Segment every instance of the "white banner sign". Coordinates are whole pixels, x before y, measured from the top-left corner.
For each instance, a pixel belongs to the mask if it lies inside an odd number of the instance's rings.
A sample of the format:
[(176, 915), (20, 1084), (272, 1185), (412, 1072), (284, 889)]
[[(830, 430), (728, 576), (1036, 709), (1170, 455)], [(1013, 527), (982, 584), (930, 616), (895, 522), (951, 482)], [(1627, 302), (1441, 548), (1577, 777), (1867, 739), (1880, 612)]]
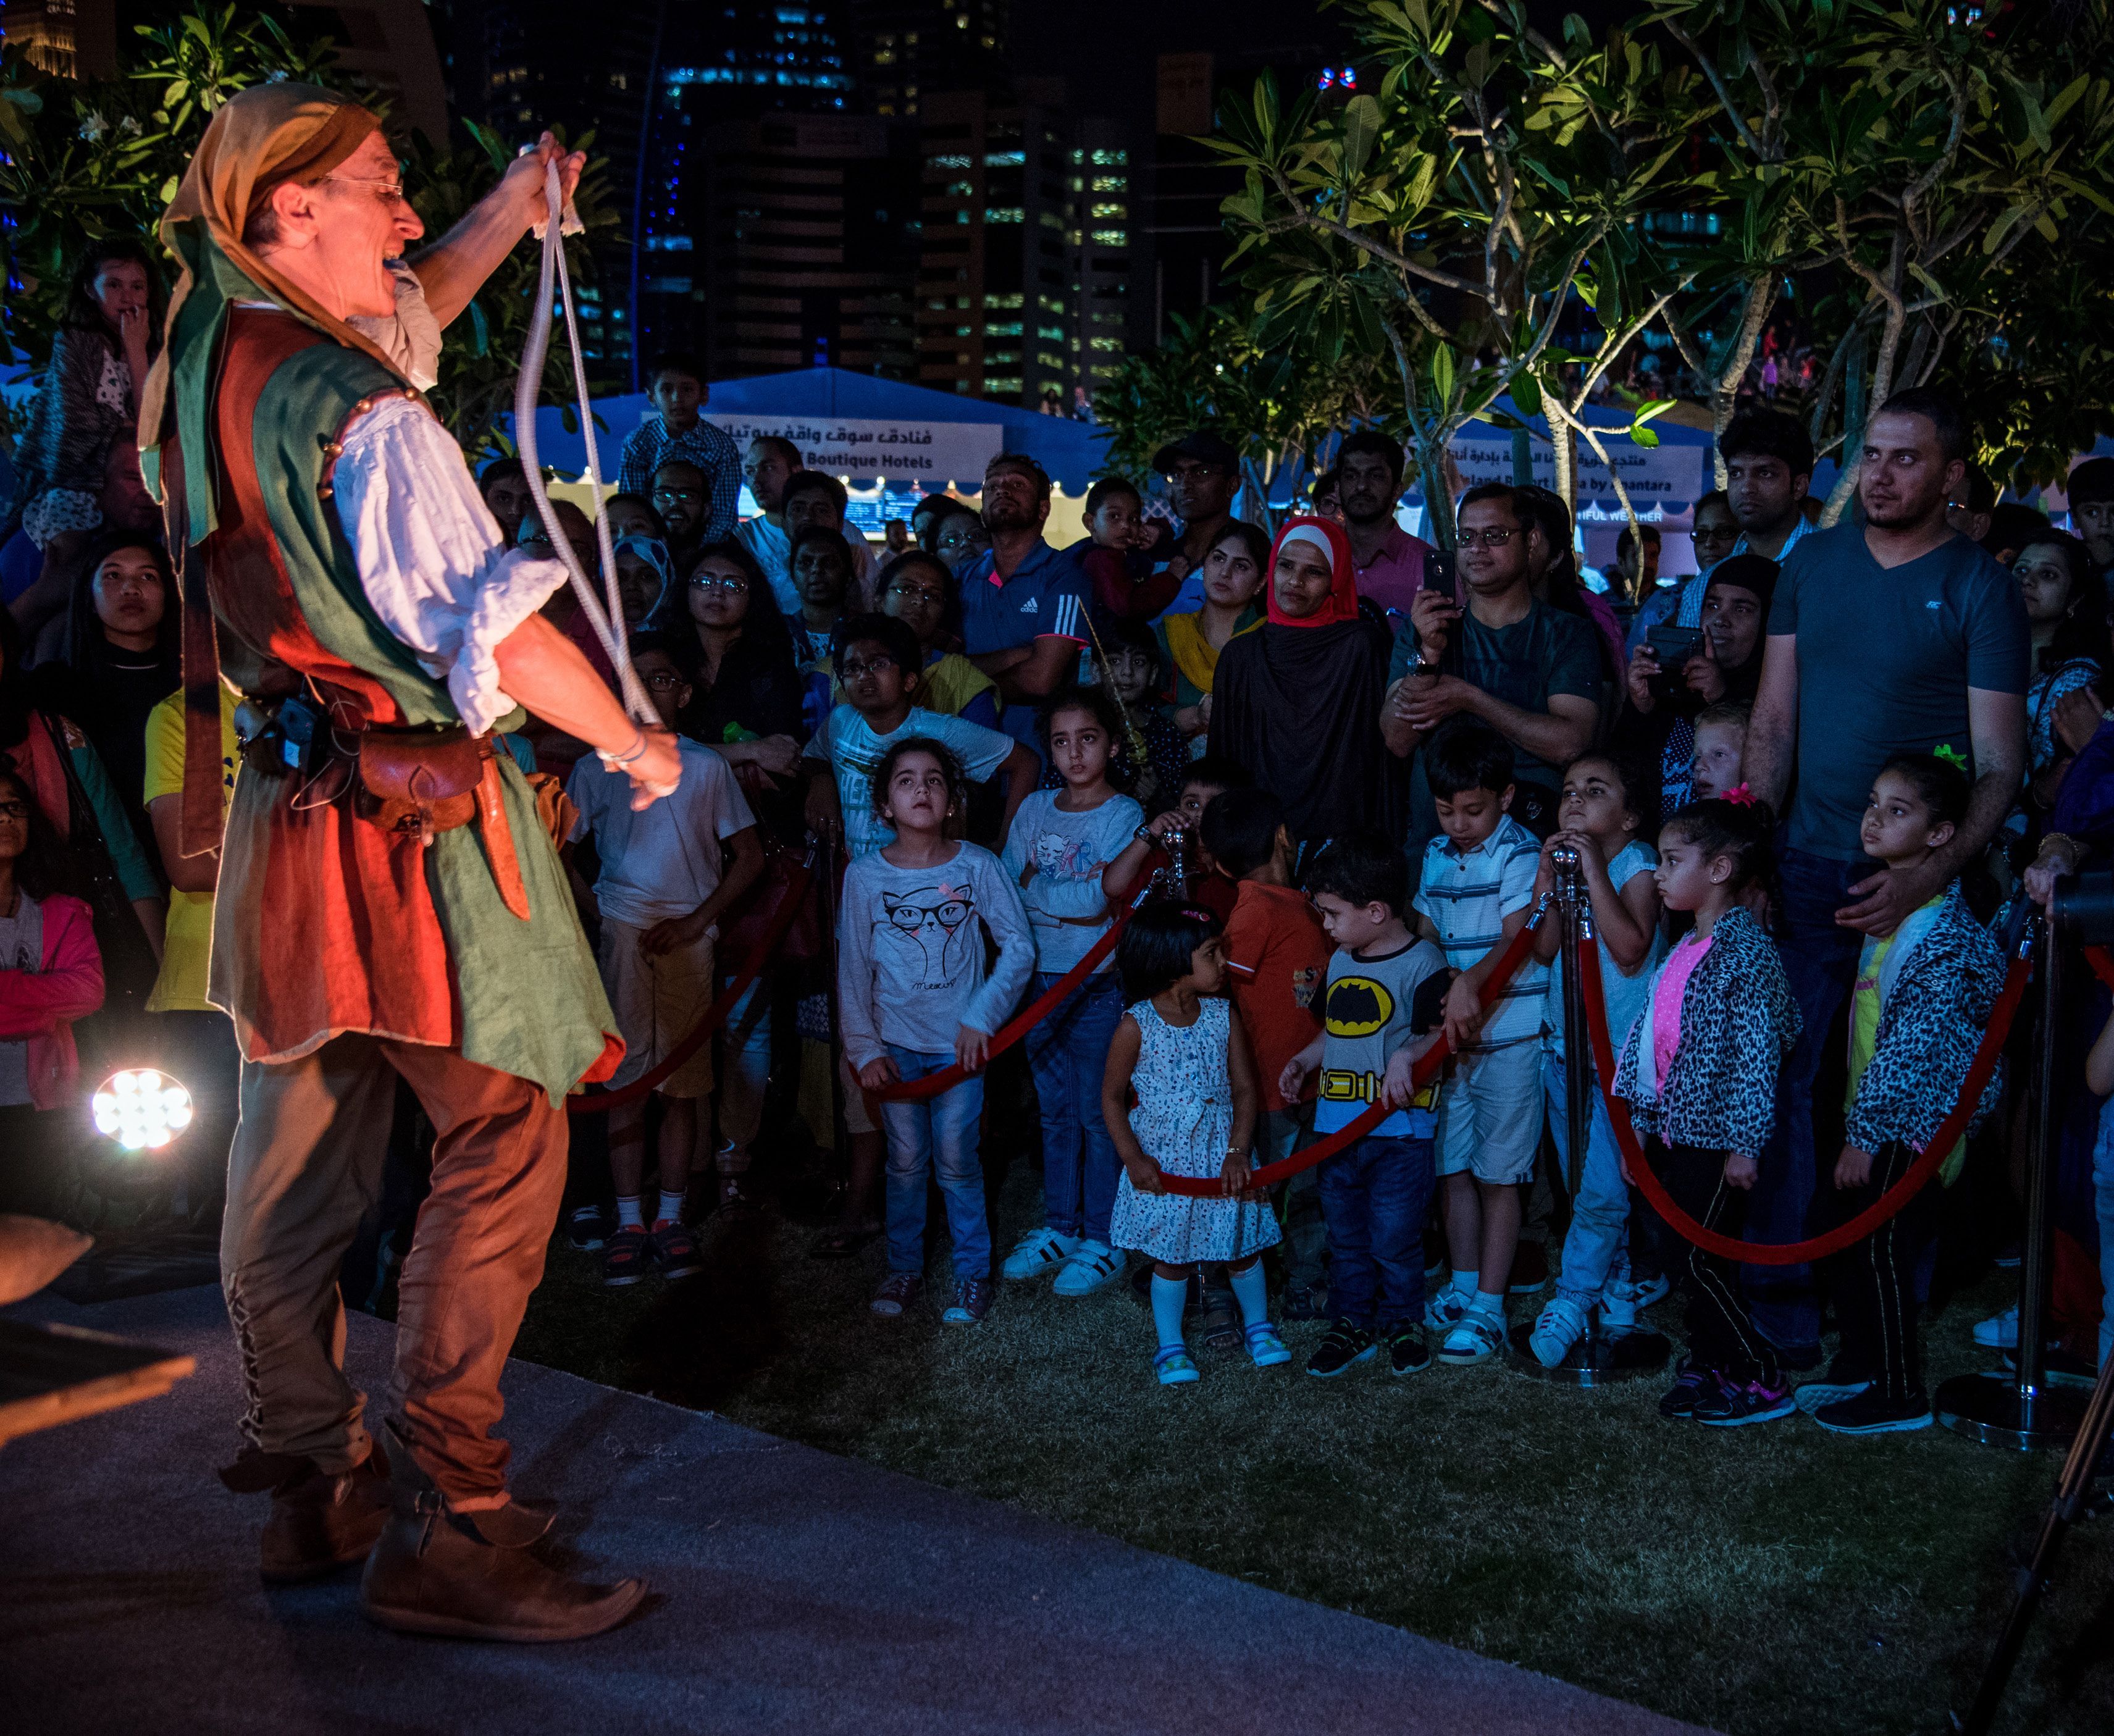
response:
[[(1664, 445), (1654, 450), (1636, 447), (1626, 440), (1603, 436), (1603, 442), (1633, 502), (1640, 510), (1665, 501), (1691, 503), (1709, 489), (1704, 479), (1708, 447), (1698, 445)], [(1456, 437), (1449, 448), (1463, 483), (1471, 487), (1489, 482), (1509, 483), (1515, 479), (1511, 440)], [(1581, 440), (1576, 444), (1577, 498), (1581, 508), (1596, 502), (1613, 511), (1620, 506), (1607, 469)], [(1553, 488), (1555, 481), (1553, 451), (1549, 442), (1537, 437), (1531, 442), (1535, 482)]]
[(1002, 424), (878, 420), (781, 415), (708, 415), (703, 419), (726, 432), (739, 450), (758, 435), (770, 435), (789, 440), (800, 449), (803, 467), (863, 483), (881, 479), (925, 482), (939, 487), (957, 479), (972, 488), (980, 485), (986, 465), (1002, 451)]

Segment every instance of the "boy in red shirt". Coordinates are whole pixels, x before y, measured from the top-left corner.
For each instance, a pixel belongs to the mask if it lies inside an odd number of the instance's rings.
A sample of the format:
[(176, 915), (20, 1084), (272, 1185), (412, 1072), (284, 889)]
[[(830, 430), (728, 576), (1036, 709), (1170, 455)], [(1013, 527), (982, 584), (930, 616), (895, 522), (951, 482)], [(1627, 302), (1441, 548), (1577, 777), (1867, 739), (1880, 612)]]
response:
[[(1261, 789), (1237, 789), (1215, 795), (1202, 812), (1201, 841), (1220, 873), (1237, 882), (1236, 902), (1225, 923), (1224, 945), (1231, 994), (1254, 1051), (1262, 1114), (1256, 1136), (1258, 1165), (1282, 1159), (1311, 1141), (1314, 1115), (1314, 1076), (1309, 1075), (1299, 1102), (1287, 1101), (1278, 1087), (1286, 1063), (1311, 1043), (1321, 1031), (1320, 1001), (1332, 946), (1306, 895), (1292, 882), (1297, 846), (1284, 822), (1283, 804)], [(1283, 1317), (1289, 1321), (1325, 1317), (1320, 1292), (1325, 1281), (1326, 1234), (1315, 1169), (1296, 1175), (1285, 1185), (1285, 1247), (1288, 1272)]]

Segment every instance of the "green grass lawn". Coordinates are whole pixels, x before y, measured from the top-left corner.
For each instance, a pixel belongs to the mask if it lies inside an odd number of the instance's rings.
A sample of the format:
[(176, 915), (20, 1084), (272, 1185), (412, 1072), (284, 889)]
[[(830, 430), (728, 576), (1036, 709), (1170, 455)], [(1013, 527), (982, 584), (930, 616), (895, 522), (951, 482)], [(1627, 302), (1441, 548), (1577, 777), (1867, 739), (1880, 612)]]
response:
[[(1967, 1699), (2009, 1601), (2012, 1564), (2038, 1527), (2059, 1461), (1977, 1447), (1947, 1431), (1843, 1441), (1800, 1418), (1725, 1432), (1661, 1421), (1657, 1380), (1586, 1393), (1549, 1387), (1495, 1365), (1391, 1379), (1380, 1363), (1325, 1383), (1301, 1372), (1319, 1326), (1286, 1329), (1299, 1361), (1273, 1372), (1200, 1349), (1201, 1385), (1163, 1390), (1149, 1372), (1150, 1321), (1124, 1286), (1066, 1303), (1043, 1284), (1006, 1287), (979, 1328), (941, 1328), (936, 1304), (892, 1325), (867, 1316), (864, 1299), (884, 1269), (878, 1245), (850, 1263), (806, 1258), (813, 1232), (766, 1212), (706, 1226), (708, 1273), (684, 1285), (603, 1290), (593, 1261), (560, 1248), (531, 1307), (519, 1355), (997, 1500), (1733, 1733), (1936, 1732)], [(2005, 1729), (2075, 1736), (2114, 1731), (2114, 1519), (2080, 1527), (2015, 1683)], [(2016, 1292), (2001, 1274), (1952, 1299), (1928, 1329), (1933, 1378), (1987, 1364), (1969, 1329)], [(1039, 1216), (1040, 1175), (1017, 1164), (1001, 1185), (995, 1214), (1002, 1250)], [(1678, 1302), (1654, 1311), (1658, 1325), (1677, 1327)]]

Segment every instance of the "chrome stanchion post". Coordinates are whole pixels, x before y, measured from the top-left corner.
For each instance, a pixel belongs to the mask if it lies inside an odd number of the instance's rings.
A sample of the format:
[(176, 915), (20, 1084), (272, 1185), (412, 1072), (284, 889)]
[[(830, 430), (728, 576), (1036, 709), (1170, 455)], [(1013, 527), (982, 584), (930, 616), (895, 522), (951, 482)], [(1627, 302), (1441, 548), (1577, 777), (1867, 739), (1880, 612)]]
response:
[[(1983, 1444), (2020, 1450), (2067, 1446), (2083, 1423), (2084, 1406), (2073, 1393), (2050, 1387), (2045, 1378), (2045, 1328), (2052, 1266), (2052, 1183), (2058, 1135), (2054, 1057), (2060, 1005), (2058, 968), (2062, 895), (2060, 888), (2049, 918), (2038, 923), (2040, 1024), (2034, 1036), (2036, 1060), (2031, 1140), (2026, 1176), (2025, 1236), (2014, 1374), (1990, 1371), (1956, 1377), (1938, 1386), (1934, 1408), (1942, 1423)], [(2020, 947), (2029, 952), (2034, 943), (2031, 926)]]

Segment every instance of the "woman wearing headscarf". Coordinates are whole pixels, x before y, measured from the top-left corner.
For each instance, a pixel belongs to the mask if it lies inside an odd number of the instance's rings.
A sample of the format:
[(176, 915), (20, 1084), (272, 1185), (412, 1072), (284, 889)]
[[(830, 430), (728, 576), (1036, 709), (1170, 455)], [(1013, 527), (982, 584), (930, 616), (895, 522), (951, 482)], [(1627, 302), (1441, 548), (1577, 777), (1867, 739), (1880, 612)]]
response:
[(1702, 605), (1700, 648), (1677, 671), (1663, 670), (1648, 639), (1631, 654), (1627, 671), (1629, 704), (1617, 723), (1610, 745), (1658, 772), (1654, 785), (1663, 814), (1670, 814), (1690, 799), (1690, 773), (1695, 753), (1695, 717), (1705, 708), (1725, 702), (1750, 706), (1759, 684), (1764, 648), (1766, 621), (1779, 570), (1778, 564), (1759, 555), (1741, 554), (1721, 561), (1709, 574)]
[(1297, 516), (1285, 524), (1271, 551), (1267, 582), (1267, 617), (1261, 630), (1232, 639), (1219, 654), (1214, 679), (1209, 751), (1242, 765), (1284, 804), (1286, 823), (1302, 844), (1317, 844), (1344, 832), (1376, 827), (1398, 835), (1404, 820), (1401, 765), (1387, 750), (1376, 723), (1386, 689), (1391, 641), (1384, 626), (1360, 612), (1351, 547), (1343, 528), (1322, 519)]

